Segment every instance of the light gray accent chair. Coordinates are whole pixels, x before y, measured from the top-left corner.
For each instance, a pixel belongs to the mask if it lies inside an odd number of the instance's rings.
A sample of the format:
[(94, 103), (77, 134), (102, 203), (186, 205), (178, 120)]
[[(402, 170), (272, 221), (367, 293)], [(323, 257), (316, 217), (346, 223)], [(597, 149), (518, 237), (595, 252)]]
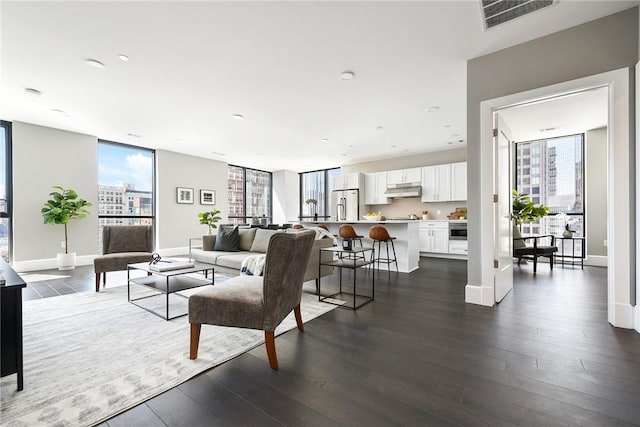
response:
[(208, 287), (189, 297), (188, 308), (190, 325), (190, 359), (197, 359), (201, 325), (206, 324), (263, 330), (265, 334), (265, 344), (271, 369), (278, 370), (278, 364), (275, 348), (274, 332), (276, 328), (293, 309), (295, 315), (297, 326), (300, 331), (304, 330), (300, 309), (303, 279), (311, 254), (315, 233), (311, 231), (297, 233), (278, 233), (273, 235), (269, 242), (263, 276), (237, 276), (212, 287)]
[(100, 276), (103, 275), (103, 282), (106, 287), (106, 272), (126, 270), (129, 263), (150, 262), (153, 252), (153, 231), (152, 226), (103, 226), (102, 249), (102, 255), (94, 258), (94, 271), (96, 276), (95, 289), (99, 293), (100, 285)]

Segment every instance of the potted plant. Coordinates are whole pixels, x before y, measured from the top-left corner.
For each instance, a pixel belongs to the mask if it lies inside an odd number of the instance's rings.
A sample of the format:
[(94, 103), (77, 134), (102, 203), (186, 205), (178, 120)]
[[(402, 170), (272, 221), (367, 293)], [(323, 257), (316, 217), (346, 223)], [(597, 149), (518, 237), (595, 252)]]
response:
[(515, 221), (516, 225), (520, 228), (523, 223), (528, 222), (533, 222), (547, 215), (549, 211), (548, 207), (541, 204), (541, 205), (536, 206), (527, 193), (520, 193), (516, 190), (512, 190), (513, 197), (511, 218)]
[(57, 261), (59, 270), (66, 270), (73, 269), (75, 265), (76, 252), (69, 252), (67, 223), (72, 219), (79, 219), (84, 218), (90, 213), (85, 208), (93, 204), (77, 196), (76, 191), (58, 186), (54, 186), (55, 191), (49, 193), (51, 199), (47, 200), (41, 211), (45, 224), (59, 224), (64, 225), (64, 245), (65, 253), (57, 253)]
[(209, 230), (210, 235), (212, 230), (217, 228), (217, 224), (222, 218), (218, 215), (222, 212), (219, 209), (215, 208), (209, 212), (204, 212), (198, 213), (199, 223), (208, 226)]

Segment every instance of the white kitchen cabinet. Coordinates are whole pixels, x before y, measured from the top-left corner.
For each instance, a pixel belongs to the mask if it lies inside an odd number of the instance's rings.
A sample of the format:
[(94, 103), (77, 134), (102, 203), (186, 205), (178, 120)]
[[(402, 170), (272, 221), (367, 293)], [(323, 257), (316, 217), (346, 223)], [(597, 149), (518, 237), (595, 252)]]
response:
[(406, 169), (390, 171), (387, 172), (387, 184), (390, 185), (406, 184), (411, 183), (421, 183), (421, 168), (412, 168), (410, 169)]
[(387, 172), (379, 172), (377, 173), (372, 173), (366, 174), (364, 179), (365, 183), (364, 187), (365, 199), (365, 205), (372, 205), (389, 204), (391, 200), (384, 195), (387, 188)]
[(439, 165), (424, 167), (422, 169), (422, 202), (451, 201), (451, 164), (442, 164), (444, 165)]
[(444, 221), (433, 221), (431, 222), (421, 222), (419, 228), (419, 247), (421, 252), (444, 253), (449, 253), (449, 233), (448, 222)]
[(467, 255), (468, 253), (468, 242), (465, 240), (450, 240), (449, 243), (449, 253), (454, 254)]
[(351, 173), (335, 176), (333, 179), (333, 190), (359, 189), (363, 186), (363, 181), (362, 174), (358, 173)]
[(464, 162), (457, 163), (451, 164), (451, 201), (467, 201), (467, 164), (468, 163)]

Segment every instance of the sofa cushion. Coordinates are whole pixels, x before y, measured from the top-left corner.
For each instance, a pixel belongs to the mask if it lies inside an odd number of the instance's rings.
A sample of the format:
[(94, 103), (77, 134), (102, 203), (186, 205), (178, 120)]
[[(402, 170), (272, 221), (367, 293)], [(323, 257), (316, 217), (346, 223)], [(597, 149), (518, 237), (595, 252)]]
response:
[(231, 269), (241, 270), (242, 264), (245, 259), (250, 256), (259, 255), (263, 255), (249, 252), (239, 252), (231, 254), (227, 253), (220, 256), (216, 259), (216, 264), (222, 267), (233, 268)]
[(270, 239), (274, 234), (283, 232), (280, 230), (272, 230), (257, 228), (255, 236), (253, 243), (251, 247), (251, 252), (257, 252), (266, 253)]
[(238, 227), (236, 226), (221, 225), (218, 230), (214, 248), (215, 251), (222, 251), (235, 252), (239, 251), (239, 244), (240, 240)]
[(242, 251), (250, 251), (255, 238), (256, 232), (256, 228), (239, 228), (239, 249)]
[(229, 254), (229, 252), (217, 251), (206, 251), (198, 249), (194, 249), (191, 254), (191, 258), (196, 261), (205, 263), (214, 264), (215, 266), (218, 257)]

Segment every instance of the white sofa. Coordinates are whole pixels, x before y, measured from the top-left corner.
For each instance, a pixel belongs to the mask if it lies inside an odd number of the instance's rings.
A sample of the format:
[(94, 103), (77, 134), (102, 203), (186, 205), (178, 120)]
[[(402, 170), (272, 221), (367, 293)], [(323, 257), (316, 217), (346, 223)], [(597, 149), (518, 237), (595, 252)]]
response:
[[(215, 265), (216, 272), (232, 275), (239, 275), (243, 262), (248, 256), (265, 254), (269, 240), (274, 233), (285, 232), (281, 230), (272, 230), (257, 228), (239, 228), (239, 251), (235, 252), (221, 251), (214, 250), (217, 235), (206, 235), (202, 237), (202, 244), (200, 248), (190, 248), (190, 258), (196, 261)], [(332, 252), (320, 252), (319, 248), (330, 247), (334, 245), (333, 239), (327, 238), (321, 238), (314, 241), (310, 260), (305, 272), (304, 281), (316, 280), (316, 287), (318, 278), (333, 274), (333, 266), (323, 266), (319, 271), (319, 260), (321, 255), (324, 261), (331, 261), (333, 256)], [(286, 232), (296, 232), (290, 229)]]

